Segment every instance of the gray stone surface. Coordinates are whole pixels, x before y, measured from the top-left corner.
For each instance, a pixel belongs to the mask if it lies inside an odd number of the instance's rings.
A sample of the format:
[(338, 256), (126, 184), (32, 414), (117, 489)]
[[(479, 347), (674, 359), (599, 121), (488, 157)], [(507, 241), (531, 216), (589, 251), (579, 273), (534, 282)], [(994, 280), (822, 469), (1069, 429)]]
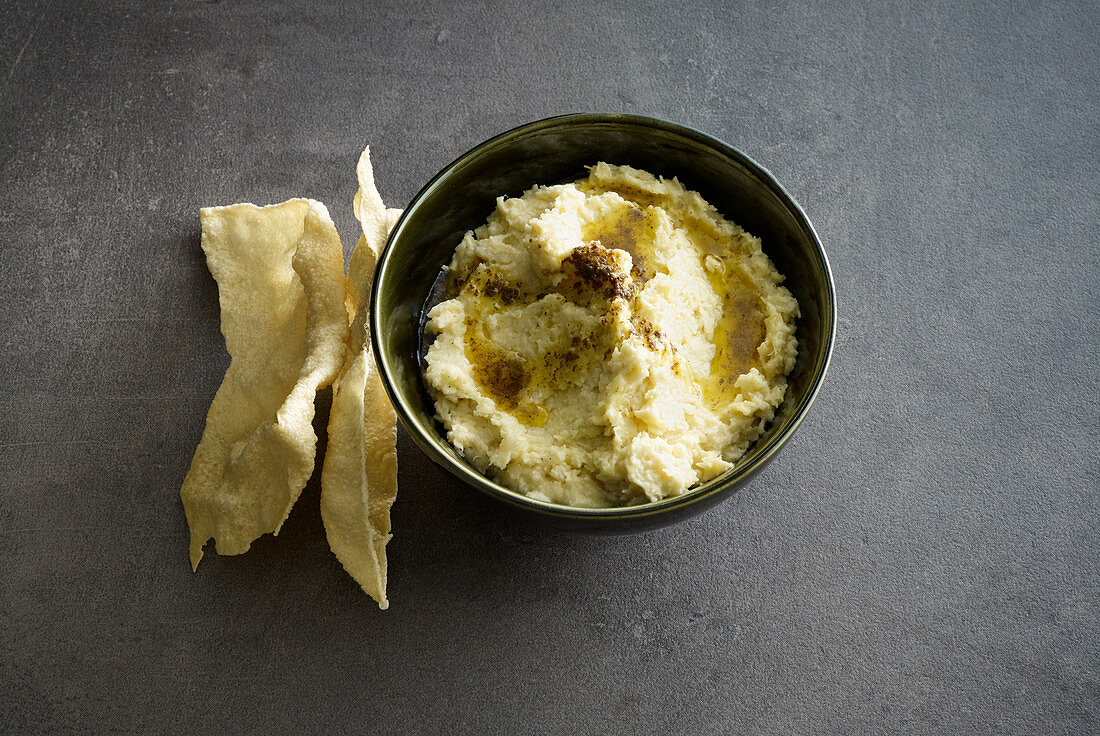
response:
[[(0, 731), (8, 733), (340, 733), (365, 729), (394, 734), (751, 733), (1056, 734), (1100, 731), (1100, 514), (1098, 510), (1098, 141), (1100, 14), (1092, 3), (824, 3), (811, 6), (515, 3), (465, 4), (72, 3), (7, 2), (0, 25), (0, 642)], [(642, 112), (681, 121), (728, 140), (774, 171), (814, 219), (834, 265), (841, 310), (837, 351), (825, 389), (787, 450), (737, 498), (679, 527), (626, 538), (579, 537), (522, 524), (448, 480), (400, 436), (400, 497), (393, 514), (390, 611), (378, 612), (327, 551), (312, 481), (283, 531), (239, 558), (209, 557), (191, 574), (178, 491), (227, 360), (218, 328), (216, 290), (198, 246), (198, 206), (244, 200), (266, 203), (304, 194), (327, 202), (351, 250), (354, 159), (370, 142), (384, 199), (402, 206), (439, 167), (484, 138), (530, 119), (578, 109)]]

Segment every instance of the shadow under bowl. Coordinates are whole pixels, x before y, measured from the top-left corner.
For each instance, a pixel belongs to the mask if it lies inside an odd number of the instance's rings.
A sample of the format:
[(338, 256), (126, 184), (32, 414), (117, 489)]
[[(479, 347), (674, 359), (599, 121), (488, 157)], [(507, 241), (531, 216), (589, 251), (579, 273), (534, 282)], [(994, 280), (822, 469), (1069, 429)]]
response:
[[(371, 298), (371, 337), (382, 380), (405, 430), (428, 457), (461, 481), (536, 520), (562, 528), (611, 532), (637, 531), (684, 519), (716, 504), (749, 482), (775, 455), (798, 426), (819, 389), (828, 366), (835, 335), (835, 293), (828, 260), (811, 223), (796, 202), (765, 169), (729, 145), (694, 129), (654, 118), (632, 115), (586, 113), (558, 116), (523, 125), (480, 144), (443, 169), (413, 199), (391, 233), (378, 264)], [(785, 399), (764, 433), (728, 471), (676, 497), (637, 506), (605, 509), (579, 509), (534, 500), (496, 483), (471, 466), (448, 443), (422, 379), (420, 358), (424, 309), (441, 269), (448, 264), (464, 234), (485, 222), (500, 196), (515, 197), (535, 185), (563, 183), (585, 177), (587, 167), (600, 161), (631, 166), (678, 181), (701, 195), (725, 216), (762, 240), (763, 249), (786, 279), (784, 284), (799, 301), (801, 315), (797, 323), (798, 354)]]

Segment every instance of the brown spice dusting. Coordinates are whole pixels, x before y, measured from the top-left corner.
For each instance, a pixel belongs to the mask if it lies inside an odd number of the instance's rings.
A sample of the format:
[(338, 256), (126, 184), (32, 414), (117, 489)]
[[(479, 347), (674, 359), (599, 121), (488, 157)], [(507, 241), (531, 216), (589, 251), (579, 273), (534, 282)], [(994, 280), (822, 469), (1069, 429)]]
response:
[(594, 194), (609, 192), (614, 192), (636, 205), (641, 206), (647, 206), (664, 205), (666, 196), (647, 191), (634, 185), (622, 183), (611, 183), (601, 182), (595, 185), (590, 185), (589, 189)]
[(486, 279), (482, 291), (484, 296), (492, 298), (499, 298), (502, 303), (506, 305), (512, 304), (518, 300), (520, 295), (519, 291), (516, 287), (509, 285), (498, 273), (492, 272)]
[(633, 255), (637, 253), (637, 245), (642, 229), (646, 226), (645, 217), (642, 211), (635, 207), (627, 207), (621, 215), (606, 223), (605, 226), (586, 234), (591, 240), (598, 240), (605, 248), (625, 250)]
[(478, 266), (485, 262), (480, 258), (478, 258), (461, 272), (450, 270), (449, 266), (446, 278), (446, 291), (450, 299), (456, 297), (461, 292), (467, 289), (476, 295), (478, 290), (470, 282), (477, 270)]
[(636, 282), (643, 283), (654, 275), (648, 263), (646, 254), (651, 251), (656, 227), (650, 213), (630, 204), (616, 208), (601, 218), (584, 226), (582, 236), (586, 242), (598, 243), (608, 249), (618, 249), (629, 253), (632, 259), (631, 274)]
[(506, 410), (514, 409), (518, 405), (521, 395), (531, 381), (531, 375), (522, 358), (509, 351), (499, 347), (483, 335), (479, 326), (471, 318), (466, 319), (466, 354), (473, 370), (475, 379), (485, 392)]
[(503, 356), (496, 360), (476, 367), (484, 374), (478, 378), (490, 387), (493, 395), (513, 404), (517, 402), (518, 398), (529, 382), (529, 375), (521, 359), (509, 356)]
[(759, 303), (759, 297), (754, 294), (735, 293), (727, 296), (724, 305), (723, 317), (716, 330), (713, 338), (717, 348), (714, 364), (714, 373), (723, 377), (721, 382), (733, 384), (741, 374), (747, 372), (759, 362), (758, 348), (766, 338), (766, 329)]
[(580, 281), (596, 292), (601, 293), (608, 299), (622, 298), (629, 299), (634, 293), (633, 286), (629, 283), (626, 275), (616, 268), (616, 264), (610, 250), (598, 244), (593, 243), (576, 247), (563, 261), (563, 266), (570, 266)]
[(446, 278), (445, 292), (452, 298), (459, 294), (467, 284), (469, 279), (468, 274), (460, 276), (456, 273), (450, 273)]
[(635, 330), (642, 338), (647, 348), (652, 351), (657, 352), (662, 350), (666, 342), (664, 334), (650, 321), (642, 317), (636, 315), (632, 317), (631, 323)]

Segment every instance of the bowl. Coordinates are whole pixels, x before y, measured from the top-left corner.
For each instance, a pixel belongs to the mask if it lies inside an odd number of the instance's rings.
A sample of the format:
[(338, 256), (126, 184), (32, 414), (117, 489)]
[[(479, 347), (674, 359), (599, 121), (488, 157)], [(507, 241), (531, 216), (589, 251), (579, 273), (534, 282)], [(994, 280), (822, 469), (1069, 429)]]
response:
[[(371, 337), (381, 377), (403, 427), (423, 452), (458, 480), (533, 519), (569, 529), (614, 532), (632, 531), (663, 525), (689, 517), (730, 496), (757, 475), (785, 444), (808, 411), (826, 372), (835, 337), (835, 302), (833, 281), (825, 252), (806, 214), (769, 172), (727, 143), (683, 125), (644, 116), (588, 113), (557, 116), (523, 125), (481, 143), (445, 167), (418, 192), (393, 229), (378, 262), (371, 301)], [(485, 222), (500, 196), (517, 196), (536, 184), (554, 184), (580, 179), (596, 161), (630, 165), (667, 178), (676, 177), (688, 188), (697, 191), (727, 217), (758, 237), (800, 305), (801, 315), (797, 323), (798, 353), (785, 398), (765, 432), (730, 470), (678, 496), (637, 506), (603, 509), (574, 508), (535, 500), (496, 483), (466, 462), (449, 444), (422, 379), (420, 360), (424, 307), (441, 269), (450, 262), (463, 234)]]

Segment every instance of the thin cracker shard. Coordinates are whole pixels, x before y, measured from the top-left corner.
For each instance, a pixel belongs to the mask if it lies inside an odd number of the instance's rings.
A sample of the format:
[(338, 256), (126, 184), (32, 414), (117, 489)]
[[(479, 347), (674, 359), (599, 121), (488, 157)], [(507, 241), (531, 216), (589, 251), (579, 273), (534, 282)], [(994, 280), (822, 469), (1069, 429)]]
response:
[(316, 391), (332, 383), (346, 353), (347, 317), (342, 249), (337, 232), (323, 204), (311, 200), (297, 199), (265, 207), (243, 204), (201, 209), (203, 249), (211, 272), (218, 284), (222, 331), (232, 361), (209, 409), (203, 435), (180, 492), (191, 533), (190, 556), (193, 569), (197, 568), (206, 542), (213, 537), (218, 554), (241, 554), (263, 533), (277, 534), (313, 471), (317, 439), (312, 427)]
[(354, 210), (363, 230), (350, 259), (348, 305), (352, 316), (347, 358), (334, 387), (325, 458), (322, 470), (321, 511), (330, 547), (350, 576), (385, 610), (389, 604), (386, 596), (387, 562), (385, 547), (391, 537), (389, 512), (397, 494), (396, 415), (379, 377), (369, 337), (369, 302), (375, 267), (385, 240), (400, 214), (400, 210), (385, 208), (374, 184), (368, 149), (364, 151), (356, 168), (360, 187), (354, 198)]

